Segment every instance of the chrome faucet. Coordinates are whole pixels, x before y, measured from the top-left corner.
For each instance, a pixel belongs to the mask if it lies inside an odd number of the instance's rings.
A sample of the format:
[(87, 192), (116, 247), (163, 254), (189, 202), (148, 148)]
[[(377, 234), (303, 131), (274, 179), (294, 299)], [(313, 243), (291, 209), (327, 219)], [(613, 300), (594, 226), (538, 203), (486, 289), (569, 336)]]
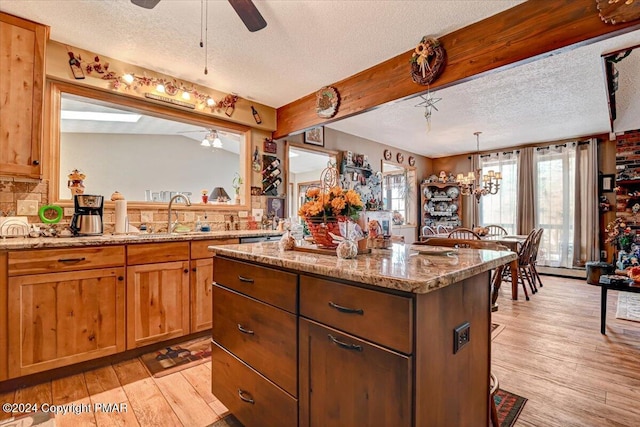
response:
[(178, 220), (177, 216), (177, 212), (176, 215), (176, 222), (172, 226), (171, 221), (172, 205), (175, 200), (179, 198), (183, 198), (185, 201), (186, 206), (190, 206), (191, 204), (190, 199), (186, 195), (179, 193), (171, 197), (171, 198), (168, 205), (168, 222), (167, 233), (169, 234), (174, 231), (173, 230)]

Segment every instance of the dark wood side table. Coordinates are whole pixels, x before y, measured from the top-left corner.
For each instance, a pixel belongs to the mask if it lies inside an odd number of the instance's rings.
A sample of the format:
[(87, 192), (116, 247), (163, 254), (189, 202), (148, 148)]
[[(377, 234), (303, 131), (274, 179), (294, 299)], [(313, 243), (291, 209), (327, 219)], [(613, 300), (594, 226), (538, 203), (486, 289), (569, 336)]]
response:
[(601, 286), (601, 334), (606, 334), (605, 327), (606, 329), (606, 319), (607, 297), (607, 290), (613, 290), (636, 293), (640, 293), (640, 284), (637, 284), (630, 279), (623, 281), (611, 281), (607, 275), (600, 276), (599, 282), (596, 286)]

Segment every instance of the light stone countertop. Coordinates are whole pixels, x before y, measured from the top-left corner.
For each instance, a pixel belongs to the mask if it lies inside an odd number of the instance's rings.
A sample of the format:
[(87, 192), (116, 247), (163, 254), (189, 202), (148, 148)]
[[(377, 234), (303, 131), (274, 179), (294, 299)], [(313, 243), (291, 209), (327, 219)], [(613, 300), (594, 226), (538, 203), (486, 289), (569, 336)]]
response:
[(239, 244), (209, 247), (215, 254), (249, 262), (254, 262), (301, 272), (310, 273), (413, 293), (427, 293), (506, 264), (516, 259), (516, 253), (509, 251), (499, 251), (462, 248), (452, 255), (426, 255), (412, 249), (412, 245), (396, 244), (390, 249), (372, 249), (372, 253), (359, 255), (354, 259), (340, 259), (336, 256), (295, 251), (280, 251), (277, 241), (251, 244)]
[(14, 237), (0, 238), (0, 251), (5, 250), (82, 247), (107, 245), (128, 244), (175, 241), (218, 239), (271, 236), (280, 236), (283, 232), (272, 230), (238, 230), (236, 231), (223, 231), (176, 233), (124, 234), (125, 235), (106, 234), (98, 236), (66, 237), (41, 237), (37, 238), (23, 237)]

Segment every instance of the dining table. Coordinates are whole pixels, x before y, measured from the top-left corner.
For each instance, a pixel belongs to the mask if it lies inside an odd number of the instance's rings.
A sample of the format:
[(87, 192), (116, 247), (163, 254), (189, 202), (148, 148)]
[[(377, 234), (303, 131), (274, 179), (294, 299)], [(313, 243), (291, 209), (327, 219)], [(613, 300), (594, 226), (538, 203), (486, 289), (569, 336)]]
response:
[[(512, 251), (518, 253), (521, 245), (525, 242), (528, 236), (526, 235), (508, 235), (489, 234), (480, 236), (481, 240), (492, 241), (500, 244), (506, 247)], [(512, 300), (518, 300), (518, 282), (521, 275), (518, 258), (510, 263), (510, 267), (512, 272), (511, 277)], [(448, 238), (449, 233), (437, 233), (433, 235), (423, 236), (426, 238), (437, 237), (444, 238)], [(497, 290), (500, 286), (501, 282), (500, 280), (496, 280), (495, 282)]]

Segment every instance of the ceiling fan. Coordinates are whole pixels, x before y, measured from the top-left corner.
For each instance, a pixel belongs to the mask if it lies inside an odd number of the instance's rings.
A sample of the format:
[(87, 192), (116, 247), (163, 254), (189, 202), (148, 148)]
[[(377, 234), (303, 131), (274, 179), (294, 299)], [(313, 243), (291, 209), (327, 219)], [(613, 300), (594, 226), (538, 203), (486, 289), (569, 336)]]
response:
[[(251, 0), (228, 0), (229, 2), (245, 25), (250, 32), (254, 32), (262, 29), (266, 27), (267, 23)], [(148, 9), (154, 8), (161, 0), (131, 0), (132, 3), (138, 6)]]

